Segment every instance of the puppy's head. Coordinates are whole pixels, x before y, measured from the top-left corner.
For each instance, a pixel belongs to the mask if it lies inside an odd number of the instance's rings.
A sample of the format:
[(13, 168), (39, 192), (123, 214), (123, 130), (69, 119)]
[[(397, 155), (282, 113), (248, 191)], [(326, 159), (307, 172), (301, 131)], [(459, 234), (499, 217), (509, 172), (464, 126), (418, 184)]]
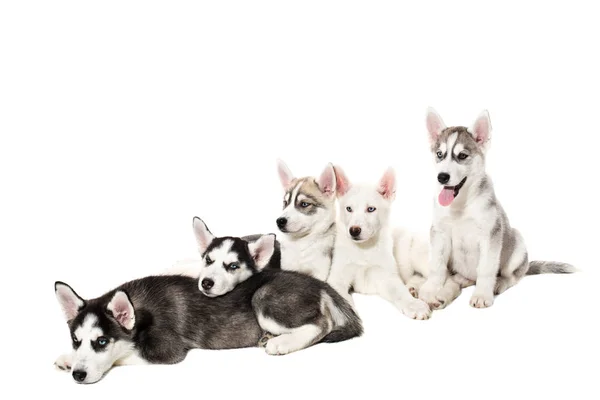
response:
[(346, 234), (357, 243), (364, 242), (378, 235), (382, 227), (388, 222), (391, 205), (395, 198), (396, 184), (395, 173), (392, 168), (387, 169), (377, 185), (363, 184), (352, 184), (341, 167), (335, 165), (335, 171), (340, 217)]
[(283, 233), (292, 237), (301, 237), (314, 232), (321, 232), (327, 230), (335, 219), (335, 201), (336, 181), (333, 166), (329, 163), (318, 178), (306, 177), (296, 179), (283, 161), (278, 160), (278, 172), (281, 183), (285, 191), (283, 202), (283, 211), (276, 221), (278, 229)]
[(69, 326), (74, 355), (71, 368), (71, 374), (76, 383), (94, 383), (100, 380), (117, 361), (129, 355), (134, 347), (132, 340), (133, 331), (135, 327), (135, 311), (127, 294), (123, 291), (117, 291), (107, 296), (91, 300), (84, 300), (67, 284), (60, 282), (55, 282), (55, 293)]
[(262, 235), (253, 241), (247, 241), (238, 237), (214, 237), (200, 217), (194, 217), (193, 226), (201, 258), (198, 286), (201, 292), (208, 297), (214, 297), (223, 295), (231, 291), (239, 284), (262, 270), (268, 265), (275, 250), (275, 234)]
[(433, 108), (427, 110), (426, 123), (432, 153), (436, 168), (436, 184), (439, 190), (438, 201), (441, 206), (449, 206), (459, 194), (466, 183), (474, 181), (485, 174), (485, 155), (490, 141), (491, 123), (487, 110), (481, 113), (470, 128), (459, 126), (447, 127), (441, 118)]

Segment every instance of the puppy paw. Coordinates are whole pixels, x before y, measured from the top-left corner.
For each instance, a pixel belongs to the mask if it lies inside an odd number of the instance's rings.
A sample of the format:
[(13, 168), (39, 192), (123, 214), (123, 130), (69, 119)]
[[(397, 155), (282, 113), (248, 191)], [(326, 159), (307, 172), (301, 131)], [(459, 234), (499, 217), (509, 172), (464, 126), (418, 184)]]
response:
[(264, 348), (270, 339), (277, 337), (269, 332), (264, 332), (262, 337), (260, 338), (258, 343), (258, 347)]
[(441, 290), (441, 286), (434, 282), (428, 281), (419, 289), (418, 294), (418, 298), (428, 304), (433, 305), (437, 301), (436, 296), (439, 292)]
[(432, 309), (437, 310), (443, 309), (446, 305), (447, 304), (447, 300), (441, 296), (435, 296), (435, 300), (431, 303), (429, 304)]
[(71, 354), (64, 354), (60, 356), (59, 356), (54, 363), (55, 367), (63, 371), (70, 371), (72, 364), (72, 358)]
[(413, 287), (414, 286), (409, 286), (408, 288), (409, 292), (414, 298), (418, 299), (419, 297), (418, 291), (417, 288)]
[(267, 354), (272, 355), (283, 355), (288, 354), (297, 350), (298, 348), (296, 341), (290, 334), (284, 334), (279, 336), (272, 338), (268, 340), (265, 346), (265, 350)]
[(410, 318), (418, 320), (424, 320), (429, 319), (431, 314), (431, 310), (427, 303), (417, 299), (413, 299), (412, 301), (406, 302), (403, 303), (400, 308), (403, 313)]
[(492, 293), (488, 294), (478, 293), (474, 293), (470, 300), (470, 305), (475, 308), (486, 308), (492, 306), (492, 305), (494, 301), (494, 297)]

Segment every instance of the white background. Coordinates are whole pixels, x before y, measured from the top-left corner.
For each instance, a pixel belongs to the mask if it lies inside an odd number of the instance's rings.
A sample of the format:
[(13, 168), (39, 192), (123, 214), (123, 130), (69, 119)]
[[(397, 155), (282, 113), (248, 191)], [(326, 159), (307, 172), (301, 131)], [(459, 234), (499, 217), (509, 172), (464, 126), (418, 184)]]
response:
[[(598, 12), (585, 2), (571, 1), (560, 7), (544, 2), (451, 3), (375, 1), (112, 2), (17, 1), (0, 5), (0, 124), (2, 283), (2, 351), (5, 367), (2, 390), (94, 399), (109, 396), (146, 397), (251, 398), (442, 398), (597, 398), (598, 310), (596, 306), (598, 250), (598, 113), (599, 109)], [(217, 236), (273, 232), (283, 197), (274, 162), (280, 156), (296, 175), (317, 175), (329, 161), (343, 166), (351, 180), (377, 180), (389, 164), (399, 176), (394, 223), (427, 231), (430, 222), (434, 177), (424, 123), (425, 107), (434, 106), (449, 125), (469, 125), (483, 108), (489, 109), (494, 133), (487, 167), (512, 224), (522, 230), (532, 258), (572, 262), (583, 271), (577, 275), (528, 277), (497, 299), (492, 309), (476, 310), (467, 305), (472, 288), (428, 321), (411, 321), (380, 298), (357, 296), (356, 302), (366, 330), (363, 338), (333, 345), (321, 345), (284, 357), (270, 357), (258, 349), (191, 352), (183, 363), (173, 366), (115, 368), (98, 385), (77, 386), (69, 375), (53, 370), (53, 359), (70, 348), (69, 335), (52, 290), (55, 279), (70, 283), (83, 297), (94, 297), (127, 280), (163, 270), (179, 259), (196, 256), (191, 227), (192, 216), (201, 216)]]

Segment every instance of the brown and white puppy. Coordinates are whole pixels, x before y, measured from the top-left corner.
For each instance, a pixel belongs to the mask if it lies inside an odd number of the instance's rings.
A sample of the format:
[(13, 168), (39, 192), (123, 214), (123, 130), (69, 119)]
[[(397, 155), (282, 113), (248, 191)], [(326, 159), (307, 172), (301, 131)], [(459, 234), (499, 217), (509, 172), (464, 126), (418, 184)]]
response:
[(281, 268), (307, 274), (323, 281), (328, 277), (332, 261), (335, 237), (335, 227), (336, 213), (335, 200), (336, 182), (333, 164), (328, 164), (318, 178), (310, 177), (295, 177), (283, 161), (278, 160), (277, 165), (279, 178), (285, 191), (283, 199), (283, 210), (276, 222), (278, 229), (284, 234), (278, 236), (281, 248)]

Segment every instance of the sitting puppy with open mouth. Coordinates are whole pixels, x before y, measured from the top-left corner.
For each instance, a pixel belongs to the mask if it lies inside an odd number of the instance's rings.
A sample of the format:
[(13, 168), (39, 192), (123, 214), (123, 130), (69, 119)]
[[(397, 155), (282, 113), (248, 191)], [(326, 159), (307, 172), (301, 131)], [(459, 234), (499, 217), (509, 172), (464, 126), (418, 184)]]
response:
[(544, 273), (570, 273), (576, 271), (573, 266), (562, 262), (529, 261), (525, 242), (519, 231), (512, 227), (504, 210), (497, 198), (490, 178), (485, 171), (485, 158), (491, 135), (491, 122), (487, 110), (481, 113), (470, 128), (463, 126), (446, 127), (442, 119), (432, 108), (427, 111), (426, 123), (432, 152), (437, 171), (436, 198), (430, 237), (430, 262), (427, 280), (418, 291), (418, 297), (437, 308), (456, 298), (463, 287), (476, 285), (469, 304), (477, 308), (490, 307), (494, 301), (494, 296), (502, 293), (528, 275)]

